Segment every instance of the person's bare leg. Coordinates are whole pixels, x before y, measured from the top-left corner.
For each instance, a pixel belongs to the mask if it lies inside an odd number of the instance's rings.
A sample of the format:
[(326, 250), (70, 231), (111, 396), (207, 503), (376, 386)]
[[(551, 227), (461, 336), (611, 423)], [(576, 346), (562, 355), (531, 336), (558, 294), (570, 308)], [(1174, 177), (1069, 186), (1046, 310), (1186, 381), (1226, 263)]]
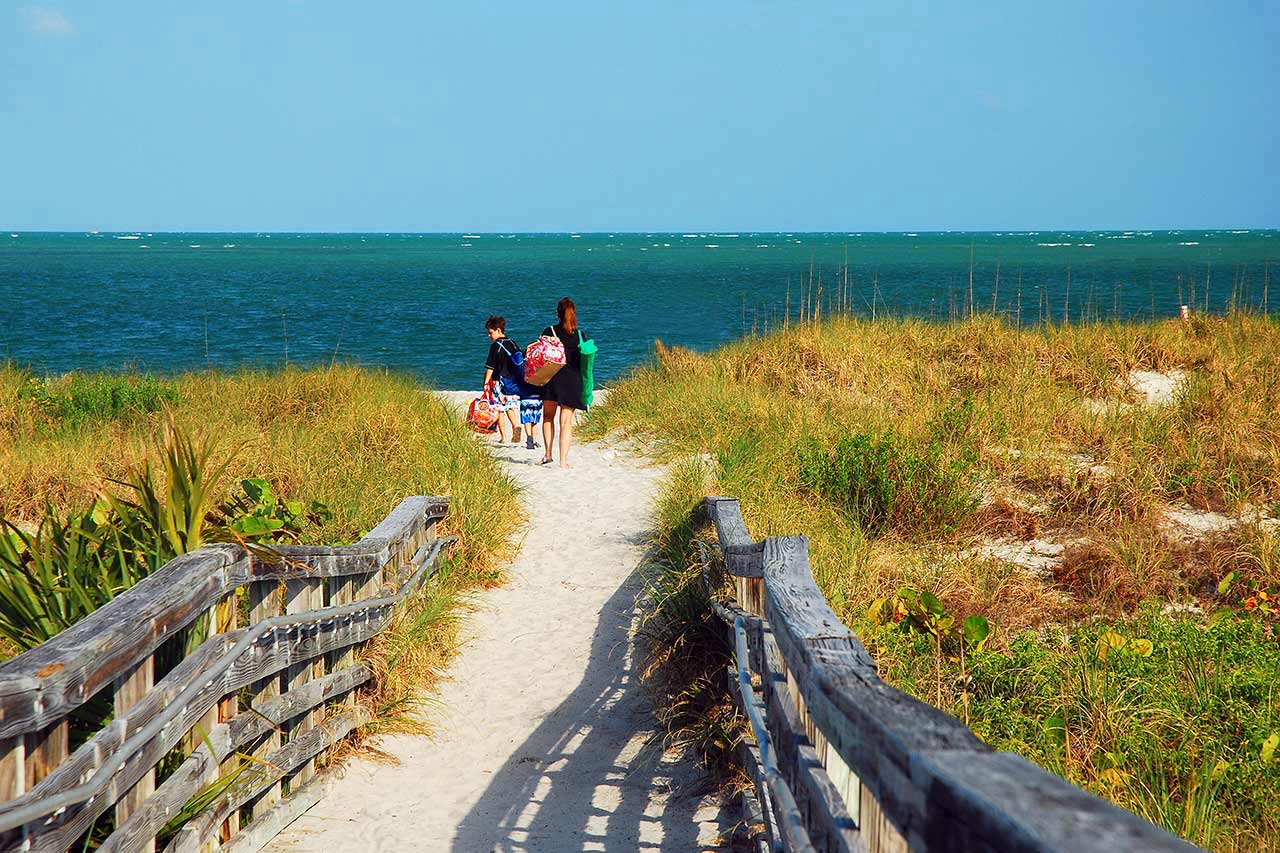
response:
[(510, 443), (517, 444), (520, 442), (522, 435), (522, 428), (519, 422), (518, 415), (518, 410), (507, 409), (506, 415), (511, 425), (511, 434)]
[(544, 452), (543, 463), (551, 461), (555, 437), (555, 424), (558, 405), (551, 401), (544, 401), (543, 424)]
[(559, 409), (560, 431), (559, 445), (560, 453), (560, 467), (566, 469), (571, 467), (569, 463), (569, 453), (572, 441), (573, 427), (573, 420), (576, 410), (562, 405)]

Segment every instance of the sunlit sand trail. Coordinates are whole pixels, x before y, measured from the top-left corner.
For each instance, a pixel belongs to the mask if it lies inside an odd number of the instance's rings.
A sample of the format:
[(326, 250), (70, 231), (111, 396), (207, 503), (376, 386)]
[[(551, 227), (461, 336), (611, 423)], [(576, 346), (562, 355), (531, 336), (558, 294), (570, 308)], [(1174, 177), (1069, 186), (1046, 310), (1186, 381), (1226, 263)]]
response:
[(650, 698), (637, 679), (630, 632), (653, 496), (663, 469), (598, 443), (574, 447), (572, 472), (534, 464), (541, 454), (510, 446), (495, 451), (525, 488), (529, 526), (509, 584), (486, 595), (464, 631), (469, 638), (439, 695), (440, 733), (434, 738), (387, 737), (381, 746), (399, 760), (398, 767), (357, 759), (323, 799), (265, 849), (276, 851), (446, 850), (450, 851), (695, 850), (712, 847), (731, 825), (697, 767), (663, 757), (661, 734), (654, 729)]

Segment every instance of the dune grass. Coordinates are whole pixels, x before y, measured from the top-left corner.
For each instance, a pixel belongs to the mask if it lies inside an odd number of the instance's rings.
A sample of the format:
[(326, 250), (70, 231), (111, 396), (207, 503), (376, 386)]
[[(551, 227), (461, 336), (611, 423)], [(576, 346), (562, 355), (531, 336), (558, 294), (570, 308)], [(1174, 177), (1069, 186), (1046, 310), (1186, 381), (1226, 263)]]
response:
[[(663, 517), (676, 515), (703, 490), (738, 496), (753, 535), (809, 535), (816, 578), (839, 615), (863, 637), (887, 679), (969, 722), (994, 747), (1019, 753), (1201, 845), (1220, 850), (1272, 849), (1280, 835), (1280, 768), (1274, 743), (1280, 720), (1273, 691), (1280, 683), (1280, 650), (1274, 613), (1258, 615), (1280, 585), (1280, 531), (1268, 518), (1280, 513), (1280, 324), (1235, 313), (1224, 319), (1017, 329), (989, 316), (943, 325), (915, 320), (836, 318), (738, 342), (706, 355), (658, 344), (654, 359), (614, 387), (607, 404), (592, 412), (589, 432), (624, 434), (681, 463), (677, 477), (698, 487), (669, 489)], [(929, 637), (904, 631), (889, 615), (903, 588), (930, 592), (955, 616), (985, 615), (994, 629), (989, 644), (963, 674), (948, 656), (939, 666)], [(1150, 406), (1125, 381), (1133, 370), (1183, 373), (1171, 401)]]
[(500, 582), (511, 529), (522, 517), (515, 486), (445, 405), (410, 378), (381, 371), (342, 367), (326, 370), (199, 372), (166, 377), (73, 374), (46, 380), (9, 365), (0, 369), (0, 516), (30, 527), (44, 514), (46, 502), (61, 510), (85, 509), (107, 479), (119, 479), (144, 463), (168, 417), (186, 434), (211, 441), (218, 457), (231, 459), (214, 490), (230, 496), (243, 478), (263, 478), (282, 499), (326, 505), (331, 513), (302, 528), (301, 541), (316, 544), (349, 544), (379, 522), (403, 497), (420, 494), (450, 496), (453, 504), (440, 532), (459, 535), (462, 545), (443, 573), (369, 652), (380, 671), (378, 703), (382, 727), (420, 727), (422, 721), (408, 711), (422, 691), (430, 688), (456, 647), (456, 623), (470, 591)]

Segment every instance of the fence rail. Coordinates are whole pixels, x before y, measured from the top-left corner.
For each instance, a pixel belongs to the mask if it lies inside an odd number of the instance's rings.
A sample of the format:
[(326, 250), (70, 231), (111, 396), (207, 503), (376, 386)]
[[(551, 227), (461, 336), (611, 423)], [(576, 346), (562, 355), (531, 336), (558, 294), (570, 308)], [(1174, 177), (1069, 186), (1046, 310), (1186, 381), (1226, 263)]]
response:
[(812, 578), (806, 537), (770, 537), (758, 543), (749, 536), (737, 499), (708, 496), (703, 506), (716, 529), (727, 572), (734, 580), (735, 602), (710, 604), (725, 626), (727, 642), (738, 648), (738, 670), (728, 673), (732, 694), (752, 723), (756, 742), (739, 750), (756, 787), (743, 809), (763, 822), (769, 849), (779, 851), (948, 851), (1190, 851), (1198, 849), (1131, 813), (1102, 800), (1012, 753), (993, 751), (958, 720), (885, 684), (858, 638), (839, 620)]
[[(168, 841), (165, 850), (255, 849), (314, 799), (316, 758), (371, 716), (350, 693), (373, 678), (370, 668), (356, 659), (356, 650), (391, 624), (396, 608), (433, 575), (454, 539), (437, 537), (437, 524), (447, 514), (448, 498), (410, 497), (355, 545), (334, 547), (284, 546), (259, 554), (234, 546), (209, 546), (176, 559), (51, 640), (0, 665), (0, 850), (66, 851), (106, 817), (110, 831), (99, 851), (155, 851), (157, 834), (180, 813), (189, 818)], [(247, 626), (238, 627), (241, 610), (247, 610)]]

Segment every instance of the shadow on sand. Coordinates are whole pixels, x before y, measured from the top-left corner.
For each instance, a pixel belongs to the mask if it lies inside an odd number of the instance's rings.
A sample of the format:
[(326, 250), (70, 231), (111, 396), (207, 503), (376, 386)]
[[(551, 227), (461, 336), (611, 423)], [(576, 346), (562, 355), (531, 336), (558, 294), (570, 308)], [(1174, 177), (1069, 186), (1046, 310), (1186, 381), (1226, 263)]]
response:
[[(592, 642), (590, 658), (581, 683), (513, 752), (459, 826), (452, 847), (455, 853), (586, 850), (631, 853), (635, 851), (695, 851), (714, 847), (719, 830), (715, 823), (718, 811), (706, 775), (686, 762), (663, 760), (662, 735), (654, 727), (651, 696), (638, 680), (636, 653), (629, 635), (635, 616), (635, 603), (642, 586), (642, 570), (635, 570), (604, 604)], [(518, 672), (510, 689), (521, 689)]]

